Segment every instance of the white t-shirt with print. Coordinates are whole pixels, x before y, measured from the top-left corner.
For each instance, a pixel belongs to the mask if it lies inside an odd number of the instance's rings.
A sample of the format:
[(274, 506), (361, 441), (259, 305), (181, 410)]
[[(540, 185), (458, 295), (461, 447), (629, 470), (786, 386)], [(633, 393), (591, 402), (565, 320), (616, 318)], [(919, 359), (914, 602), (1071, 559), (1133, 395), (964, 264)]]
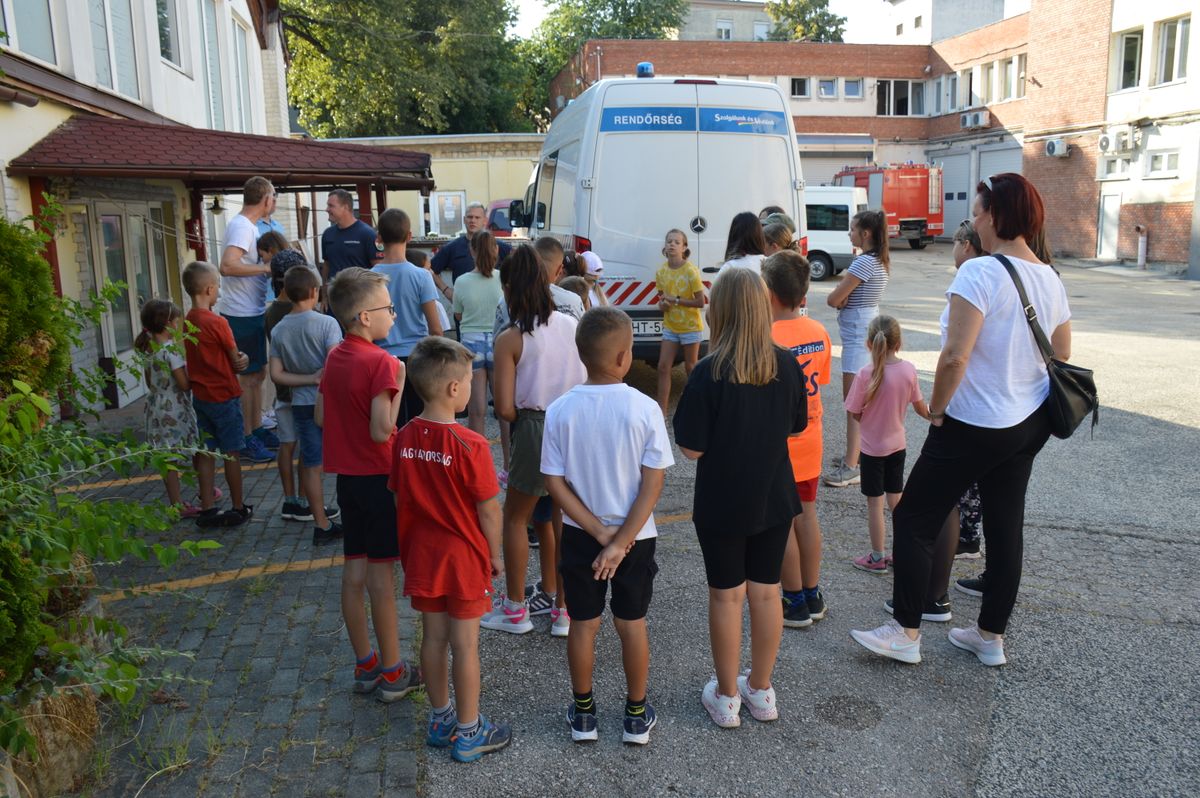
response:
[[(1046, 367), (1028, 324), (1015, 286), (1003, 265), (990, 255), (965, 261), (947, 291), (947, 298), (958, 294), (983, 314), (983, 324), (969, 359), (964, 377), (946, 411), (953, 418), (975, 426), (998, 429), (1017, 425), (1039, 408), (1049, 394), (1049, 381)], [(1039, 323), (1049, 340), (1056, 328), (1071, 319), (1065, 288), (1060, 277), (1048, 266), (1015, 258), (1010, 258), (1037, 313)], [(948, 304), (940, 318), (942, 346), (946, 344), (949, 310)]]
[[(550, 404), (546, 414), (541, 457), (542, 474), (563, 477), (588, 509), (606, 526), (619, 526), (623, 523), (641, 488), (641, 467), (664, 469), (675, 463), (661, 410), (655, 401), (625, 384), (599, 385), (580, 384)], [(641, 540), (658, 536), (652, 513), (635, 538)], [(566, 521), (582, 529), (580, 524), (565, 516)]]
[[(265, 314), (267, 293), (270, 282), (268, 274), (254, 276), (222, 276), (221, 280), (218, 310), (224, 315), (236, 317), (251, 317)], [(244, 250), (241, 260), (243, 265), (254, 266), (259, 264), (257, 247), (258, 231), (256, 225), (243, 215), (239, 213), (230, 220), (226, 228), (224, 248), (232, 246)]]

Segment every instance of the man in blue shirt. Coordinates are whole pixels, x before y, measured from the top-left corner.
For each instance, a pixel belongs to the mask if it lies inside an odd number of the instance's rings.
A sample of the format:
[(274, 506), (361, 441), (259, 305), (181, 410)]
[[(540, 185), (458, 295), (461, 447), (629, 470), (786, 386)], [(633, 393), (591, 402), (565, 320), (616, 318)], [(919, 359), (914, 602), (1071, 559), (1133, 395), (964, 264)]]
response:
[[(375, 342), (385, 350), (405, 362), (417, 343), (428, 335), (442, 335), (443, 331), (437, 311), (437, 292), (430, 272), (407, 261), (407, 244), (411, 238), (411, 223), (407, 213), (394, 208), (384, 211), (379, 218), (379, 236), (384, 245), (383, 259), (371, 269), (388, 277), (388, 290), (391, 297), (395, 319), (386, 339)], [(397, 425), (402, 426), (423, 411), (423, 402), (410, 381), (405, 381)]]
[[(437, 287), (448, 299), (452, 299), (452, 284), (454, 280), (474, 269), (474, 261), (470, 251), (470, 241), (475, 233), (486, 228), (487, 214), (485, 206), (478, 202), (473, 202), (468, 205), (464, 219), (466, 233), (443, 245), (432, 258), (431, 265)], [(508, 255), (512, 246), (502, 241), (498, 241), (499, 253), (498, 262), (502, 262)], [(442, 273), (448, 269), (453, 273), (450, 280), (446, 281)]]
[(370, 269), (379, 257), (375, 243), (377, 234), (370, 226), (355, 217), (352, 194), (344, 189), (335, 189), (328, 194), (327, 211), (331, 224), (322, 234), (321, 244), (323, 260), (321, 266), (322, 281), (327, 285), (341, 269), (352, 266)]

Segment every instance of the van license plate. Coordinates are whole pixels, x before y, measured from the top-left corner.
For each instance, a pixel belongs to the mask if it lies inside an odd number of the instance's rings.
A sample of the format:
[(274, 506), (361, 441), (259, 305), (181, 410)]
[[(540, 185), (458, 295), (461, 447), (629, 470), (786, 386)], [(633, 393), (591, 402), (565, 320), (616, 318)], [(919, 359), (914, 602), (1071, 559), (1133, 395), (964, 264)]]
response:
[(660, 336), (662, 332), (662, 320), (634, 320), (632, 323), (635, 336)]

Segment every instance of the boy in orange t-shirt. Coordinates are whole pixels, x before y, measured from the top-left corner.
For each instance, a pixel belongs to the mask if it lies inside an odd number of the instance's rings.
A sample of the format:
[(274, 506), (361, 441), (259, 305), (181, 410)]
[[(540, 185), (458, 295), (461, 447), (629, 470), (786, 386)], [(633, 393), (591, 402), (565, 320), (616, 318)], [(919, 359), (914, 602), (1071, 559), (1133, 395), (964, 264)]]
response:
[[(492, 609), (490, 594), (493, 577), (502, 573), (500, 490), (487, 439), (454, 421), (470, 401), (473, 353), (457, 341), (431, 335), (418, 342), (408, 359), (408, 381), (423, 402), (423, 411), (397, 431), (394, 441), (389, 486), (395, 496), (399, 549), (405, 575), (404, 592), (423, 619), (421, 663), (431, 714), (426, 741), (432, 747), (449, 747), (454, 760), (468, 763), (507, 745), (512, 737), (508, 725), (493, 722), (479, 712), (480, 674), (478, 647), (481, 617)], [(450, 702), (449, 652), (453, 653), (456, 706)]]
[(825, 617), (827, 609), (819, 585), (822, 537), (814, 505), (822, 464), (822, 408), (819, 386), (830, 383), (831, 341), (823, 325), (806, 315), (803, 309), (810, 280), (810, 268), (807, 260), (793, 251), (785, 250), (769, 257), (762, 263), (762, 275), (769, 290), (774, 322), (772, 332), (774, 342), (794, 353), (803, 370), (808, 388), (808, 424), (802, 433), (789, 438), (789, 454), (803, 512), (793, 520), (793, 535), (789, 537), (782, 574), (784, 625), (795, 628), (806, 627)]

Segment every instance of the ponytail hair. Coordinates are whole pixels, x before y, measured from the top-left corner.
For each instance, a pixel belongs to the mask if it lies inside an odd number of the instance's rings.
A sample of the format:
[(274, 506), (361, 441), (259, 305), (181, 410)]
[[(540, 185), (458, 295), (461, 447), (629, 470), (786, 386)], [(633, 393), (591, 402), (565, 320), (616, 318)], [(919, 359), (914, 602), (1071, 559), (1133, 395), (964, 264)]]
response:
[(860, 211), (853, 217), (852, 224), (870, 235), (871, 241), (871, 247), (866, 250), (866, 254), (874, 255), (881, 263), (886, 271), (890, 273), (890, 265), (889, 242), (886, 215), (883, 210), (873, 211)]
[(470, 242), (470, 249), (474, 259), (475, 267), (483, 277), (490, 278), (498, 260), (497, 243), (491, 232), (484, 230), (476, 233)]
[(895, 318), (885, 315), (879, 315), (872, 319), (868, 326), (867, 339), (872, 361), (872, 375), (865, 394), (864, 405), (869, 404), (874, 398), (882, 384), (886, 358), (900, 349), (901, 343), (901, 327)]
[(144, 303), (140, 313), (142, 328), (134, 343), (134, 348), (138, 351), (149, 354), (154, 335), (162, 333), (173, 322), (184, 315), (182, 310), (171, 301), (163, 299), (150, 299)]

